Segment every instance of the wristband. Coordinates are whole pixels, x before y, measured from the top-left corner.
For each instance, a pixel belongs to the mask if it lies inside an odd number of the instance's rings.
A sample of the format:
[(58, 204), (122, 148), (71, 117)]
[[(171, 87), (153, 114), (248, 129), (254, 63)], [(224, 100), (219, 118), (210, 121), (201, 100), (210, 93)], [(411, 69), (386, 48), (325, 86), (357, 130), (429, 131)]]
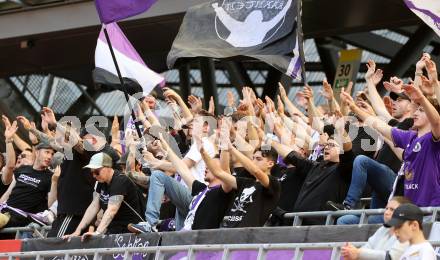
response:
[(6, 140), (6, 142), (5, 140), (6, 144), (13, 143), (13, 140)]
[(422, 76), (424, 74), (421, 72), (417, 72), (416, 71), (415, 76)]

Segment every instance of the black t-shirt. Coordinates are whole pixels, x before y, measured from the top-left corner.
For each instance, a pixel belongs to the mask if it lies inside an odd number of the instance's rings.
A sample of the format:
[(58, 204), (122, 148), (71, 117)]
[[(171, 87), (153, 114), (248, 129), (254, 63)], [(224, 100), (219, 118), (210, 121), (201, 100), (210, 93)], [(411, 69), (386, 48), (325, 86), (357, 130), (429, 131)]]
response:
[[(192, 228), (193, 230), (204, 229), (212, 229), (219, 228), (229, 204), (231, 198), (230, 194), (224, 192), (223, 188), (219, 185), (214, 187), (210, 187), (206, 193), (202, 201), (198, 207), (195, 214), (193, 223)], [(207, 187), (207, 185), (196, 180), (193, 182), (192, 189), (192, 195), (194, 197), (190, 205), (190, 211), (193, 204), (196, 204), (197, 199), (202, 198), (202, 194)]]
[[(90, 169), (83, 167), (89, 163), (90, 159), (96, 152), (92, 152), (86, 151), (82, 154), (80, 154), (73, 149), (73, 160), (68, 160), (65, 158), (61, 166), (61, 174), (58, 181), (58, 214), (62, 214), (82, 216), (93, 199), (93, 194), (94, 186), (96, 181), (91, 174)], [(103, 152), (112, 157), (113, 163), (115, 165), (116, 161), (119, 160), (119, 156), (113, 148), (107, 144), (106, 144), (100, 152)]]
[(296, 174), (296, 167), (290, 167), (288, 168), (284, 168), (281, 172), (280, 176), (276, 176), (281, 184), (281, 192), (279, 201), (278, 206), (282, 209), (289, 212), (293, 211), (295, 203), (297, 199), (305, 178), (305, 175), (301, 174)]
[[(379, 136), (377, 132), (371, 128), (367, 126), (363, 126), (359, 127), (353, 124), (346, 124), (346, 131), (348, 131), (352, 141), (352, 150), (355, 157), (359, 155), (364, 155), (373, 158), (375, 153), (378, 148), (378, 144), (377, 139), (378, 141)], [(353, 135), (357, 133), (356, 137), (351, 135)]]
[[(402, 163), (400, 159), (396, 156), (388, 144), (385, 143), (379, 151), (376, 157), (376, 161), (389, 167), (395, 172), (397, 173), (399, 170)], [(390, 120), (388, 124), (391, 126), (394, 126), (400, 129), (404, 130), (408, 130), (412, 127), (413, 123), (413, 119), (412, 118), (408, 118), (400, 122), (399, 122), (395, 119)]]
[(31, 166), (22, 166), (14, 171), (14, 175), (16, 183), (7, 201), (8, 206), (20, 209), (29, 213), (36, 213), (44, 211), (48, 208), (48, 196), (51, 186), (51, 178), (52, 174), (49, 170), (37, 171)]
[(280, 195), (280, 184), (277, 178), (269, 175), (269, 187), (267, 188), (263, 187), (260, 182), (247, 178), (236, 178), (238, 192), (233, 202), (224, 217), (222, 222), (221, 227), (225, 228), (248, 227), (254, 227), (263, 226), (266, 221), (278, 202)]
[[(120, 233), (123, 231), (128, 232), (127, 225), (130, 223), (137, 223), (142, 221), (141, 218), (144, 214), (141, 209), (141, 201), (139, 200), (137, 187), (127, 176), (117, 171), (116, 170), (109, 184), (105, 183), (97, 183), (96, 191), (99, 195), (101, 209), (106, 210), (108, 205), (109, 198), (116, 195), (120, 195), (124, 196), (124, 202), (122, 202), (120, 207), (107, 229), (108, 234)], [(130, 205), (129, 208), (126, 203)]]
[(232, 174), (234, 177), (243, 178), (248, 178), (256, 180), (255, 179), (255, 177), (248, 172), (244, 167), (235, 167), (233, 170)]

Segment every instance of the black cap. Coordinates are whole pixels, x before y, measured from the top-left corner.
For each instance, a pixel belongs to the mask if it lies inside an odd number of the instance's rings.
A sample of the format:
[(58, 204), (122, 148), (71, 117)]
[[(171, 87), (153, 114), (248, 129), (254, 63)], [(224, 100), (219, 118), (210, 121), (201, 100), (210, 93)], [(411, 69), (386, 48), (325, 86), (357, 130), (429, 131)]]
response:
[(49, 142), (50, 141), (46, 139), (42, 139), (35, 147), (36, 150), (45, 149), (51, 149), (55, 150), (54, 149)]
[(423, 213), (421, 209), (417, 206), (413, 204), (409, 203), (404, 203), (406, 204), (401, 204), (393, 213), (392, 217), (388, 222), (384, 223), (384, 226), (389, 228), (390, 227), (398, 227), (402, 225), (405, 221), (417, 221), (421, 223), (423, 222)]
[(392, 100), (396, 101), (399, 97), (403, 99), (405, 99), (411, 101), (409, 97), (402, 92), (400, 93), (392, 92), (391, 91), (389, 95)]

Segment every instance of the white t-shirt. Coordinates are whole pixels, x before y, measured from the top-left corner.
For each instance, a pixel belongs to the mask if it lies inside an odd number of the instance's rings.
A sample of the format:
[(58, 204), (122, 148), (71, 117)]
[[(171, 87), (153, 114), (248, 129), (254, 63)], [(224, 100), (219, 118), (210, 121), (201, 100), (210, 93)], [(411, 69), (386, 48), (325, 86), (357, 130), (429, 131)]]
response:
[(435, 260), (437, 259), (433, 248), (429, 242), (423, 242), (423, 243), (412, 245), (406, 249), (402, 256), (401, 256), (400, 260)]
[[(190, 170), (194, 177), (199, 181), (203, 183), (204, 183), (205, 171), (206, 167), (205, 163), (202, 158), (196, 143), (193, 143), (184, 158), (190, 159), (195, 162), (195, 164)], [(209, 140), (209, 139), (205, 137), (205, 138), (202, 139), (204, 149), (208, 154), (209, 156), (214, 157), (216, 153), (214, 146)]]

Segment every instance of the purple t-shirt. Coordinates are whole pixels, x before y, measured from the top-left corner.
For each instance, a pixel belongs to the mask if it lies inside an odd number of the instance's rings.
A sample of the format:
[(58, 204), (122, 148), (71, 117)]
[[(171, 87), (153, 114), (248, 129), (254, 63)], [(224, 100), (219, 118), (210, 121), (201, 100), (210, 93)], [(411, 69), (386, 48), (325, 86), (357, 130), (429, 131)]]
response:
[(421, 207), (434, 206), (440, 206), (440, 141), (436, 142), (433, 138), (432, 133), (430, 132), (418, 138), (416, 131), (406, 131), (394, 128), (392, 130), (392, 136), (395, 146), (404, 149), (403, 159), (404, 167), (404, 195), (417, 205)]

